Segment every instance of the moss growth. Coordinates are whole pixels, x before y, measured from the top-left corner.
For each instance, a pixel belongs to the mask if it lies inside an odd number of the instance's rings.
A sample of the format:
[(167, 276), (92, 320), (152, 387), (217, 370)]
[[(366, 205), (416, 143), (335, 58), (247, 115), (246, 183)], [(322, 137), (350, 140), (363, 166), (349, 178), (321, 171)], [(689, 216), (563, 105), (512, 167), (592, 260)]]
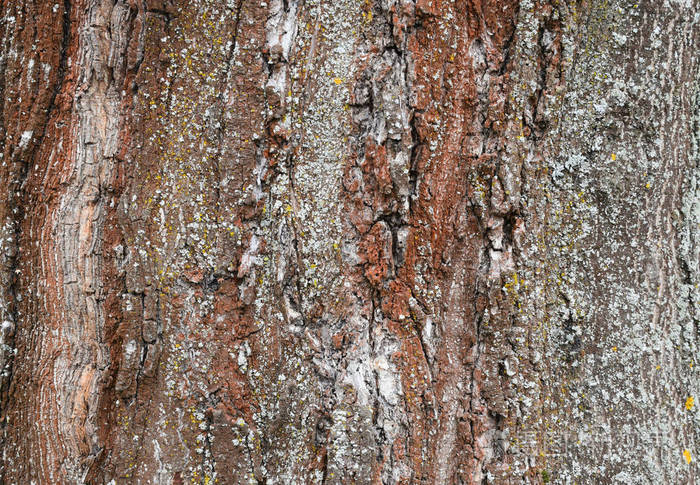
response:
[(543, 483), (549, 483), (551, 478), (550, 477), (549, 472), (546, 470), (542, 470), (541, 474)]

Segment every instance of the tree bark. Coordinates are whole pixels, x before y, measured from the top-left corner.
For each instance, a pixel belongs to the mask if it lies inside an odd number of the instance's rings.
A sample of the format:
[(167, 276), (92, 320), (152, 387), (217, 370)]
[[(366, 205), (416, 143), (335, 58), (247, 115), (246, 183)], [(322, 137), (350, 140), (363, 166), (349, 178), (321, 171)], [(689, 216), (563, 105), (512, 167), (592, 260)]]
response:
[(0, 363), (1, 483), (284, 484), (695, 483), (700, 445), (698, 368), (700, 304), (700, 3), (696, 0), (570, 0), (55, 0), (0, 0)]

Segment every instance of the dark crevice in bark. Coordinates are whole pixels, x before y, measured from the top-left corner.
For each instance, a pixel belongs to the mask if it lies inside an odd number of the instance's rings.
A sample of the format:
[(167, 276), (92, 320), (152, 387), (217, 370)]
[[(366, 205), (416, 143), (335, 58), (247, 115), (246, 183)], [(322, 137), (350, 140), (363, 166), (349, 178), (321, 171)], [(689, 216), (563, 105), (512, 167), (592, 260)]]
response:
[[(301, 244), (299, 227), (294, 214), (293, 208), (289, 216), (293, 234), (293, 240), (292, 242), (296, 259), (296, 269), (295, 267), (296, 280), (295, 284), (298, 309), (305, 327), (308, 321), (304, 314), (303, 301), (302, 280), (304, 269), (304, 264), (300, 246)], [(296, 206), (296, 191), (294, 181), (294, 155), (288, 156), (288, 179), (290, 187), (290, 193), (292, 200), (292, 207)]]
[(154, 8), (146, 9), (146, 13), (149, 13), (160, 16), (164, 18), (166, 22), (166, 26), (169, 26), (170, 22), (172, 22), (174, 15), (173, 13), (163, 9)]
[[(46, 128), (55, 108), (55, 101), (62, 89), (67, 69), (67, 52), (71, 39), (71, 32), (70, 28), (71, 18), (71, 0), (64, 0), (64, 9), (62, 23), (62, 37), (59, 58), (59, 62), (57, 78), (49, 103), (46, 113), (46, 119), (43, 125), (41, 134), (36, 141), (35, 147), (40, 147), (46, 134)], [(22, 177), (23, 182), (26, 177), (28, 169), (34, 161), (34, 152), (28, 158), (29, 160), (25, 165)]]
[[(10, 283), (8, 291), (11, 300), (8, 315), (12, 320), (13, 328), (6, 343), (12, 351), (7, 353), (7, 362), (5, 367), (2, 371), (0, 390), (0, 401), (2, 408), (0, 418), (2, 425), (2, 435), (5, 436), (7, 423), (6, 404), (8, 397), (15, 385), (13, 381), (14, 355), (14, 342), (16, 327), (21, 320), (21, 316), (18, 312), (17, 303), (21, 299), (19, 296), (20, 252), (23, 235), (22, 225), (27, 213), (27, 194), (22, 193), (30, 168), (34, 165), (36, 154), (45, 139), (47, 127), (54, 113), (56, 99), (62, 89), (67, 68), (67, 52), (70, 40), (71, 5), (70, 0), (64, 0), (64, 9), (62, 19), (62, 32), (57, 75), (45, 113), (45, 117), (40, 124), (41, 133), (34, 140), (30, 141), (31, 147), (28, 152), (19, 154), (22, 158), (16, 179), (9, 184), (10, 200), (8, 205), (14, 217), (13, 224), (13, 235), (14, 255), (10, 256), (8, 268)], [(5, 140), (3, 135), (3, 149)]]
[[(121, 54), (124, 56), (122, 77), (125, 83), (129, 73), (132, 73), (135, 78), (137, 76), (141, 65), (145, 57), (142, 42), (145, 29), (142, 26), (138, 33), (139, 39), (137, 47), (137, 55), (136, 60), (133, 66), (129, 67), (129, 47), (135, 34), (135, 26), (136, 20), (139, 16), (140, 12), (144, 10), (142, 0), (136, 10), (131, 6), (129, 6), (129, 12), (130, 12), (127, 24), (128, 25), (127, 29), (125, 47), (124, 52)], [(130, 88), (134, 91), (134, 85)]]
[[(144, 336), (143, 328), (141, 329), (140, 336), (142, 351), (135, 378), (135, 388), (132, 403), (139, 404), (139, 390), (142, 383), (147, 377), (154, 380), (158, 378), (160, 367), (160, 348), (163, 342), (163, 331), (160, 310), (160, 296), (156, 296), (155, 309), (155, 317), (156, 333), (154, 341), (148, 341)], [(152, 353), (156, 355), (150, 359), (154, 360), (151, 366), (153, 370), (153, 375), (149, 376), (144, 373), (147, 360)], [(143, 292), (141, 295), (141, 305), (142, 311), (141, 320), (145, 323), (145, 314), (146, 296)]]
[(321, 485), (325, 485), (328, 477), (328, 462), (327, 451), (322, 460), (322, 474)]
[[(700, 333), (700, 320), (697, 309), (700, 302), (694, 300), (694, 293), (692, 289), (697, 287), (696, 283), (698, 276), (692, 269), (691, 262), (697, 247), (697, 242), (692, 241), (693, 222), (692, 205), (684, 215), (688, 220), (685, 227), (681, 229), (684, 237), (688, 238), (687, 244), (689, 249), (679, 251), (678, 260), (683, 282), (687, 287), (687, 294), (686, 298), (689, 315), (693, 322), (696, 334)], [(689, 187), (685, 188), (691, 193), (697, 193), (700, 182), (700, 70), (697, 79), (696, 91), (692, 97), (691, 141), (690, 166), (688, 171)], [(700, 203), (694, 200), (695, 205)]]
[(519, 13), (519, 3), (514, 13), (514, 17), (516, 20), (514, 24), (513, 23), (511, 34), (506, 38), (502, 49), (503, 55), (503, 59), (497, 71), (498, 76), (503, 76), (507, 72), (511, 58), (514, 45), (516, 38), (516, 32), (517, 20)]
[(418, 190), (419, 172), (418, 164), (423, 152), (424, 144), (420, 139), (416, 125), (416, 110), (412, 110), (410, 121), (411, 134), (413, 145), (411, 149), (409, 161), (409, 187), (410, 191), (408, 196), (409, 206), (408, 212), (409, 218), (413, 215), (414, 207), (414, 202), (419, 196)]

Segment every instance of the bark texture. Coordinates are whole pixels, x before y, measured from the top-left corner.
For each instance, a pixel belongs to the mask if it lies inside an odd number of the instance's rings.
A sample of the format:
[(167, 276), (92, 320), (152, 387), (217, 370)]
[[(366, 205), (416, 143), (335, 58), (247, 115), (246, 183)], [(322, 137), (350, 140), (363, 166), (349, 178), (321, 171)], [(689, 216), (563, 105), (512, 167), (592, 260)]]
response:
[(700, 2), (694, 0), (98, 0), (0, 0), (0, 446), (1, 484), (343, 484), (696, 483), (700, 453), (699, 373), (700, 332)]

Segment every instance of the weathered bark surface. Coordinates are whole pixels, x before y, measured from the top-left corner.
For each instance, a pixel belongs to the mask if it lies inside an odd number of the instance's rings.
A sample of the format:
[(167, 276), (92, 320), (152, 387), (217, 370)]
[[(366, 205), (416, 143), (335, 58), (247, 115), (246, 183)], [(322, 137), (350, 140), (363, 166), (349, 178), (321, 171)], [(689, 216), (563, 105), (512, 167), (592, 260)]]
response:
[(700, 253), (700, 3), (696, 0), (278, 0), (255, 2), (240, 0), (0, 0), (0, 267), (2, 483), (304, 484), (311, 483), (695, 483), (700, 452), (700, 416), (690, 397), (699, 397)]

